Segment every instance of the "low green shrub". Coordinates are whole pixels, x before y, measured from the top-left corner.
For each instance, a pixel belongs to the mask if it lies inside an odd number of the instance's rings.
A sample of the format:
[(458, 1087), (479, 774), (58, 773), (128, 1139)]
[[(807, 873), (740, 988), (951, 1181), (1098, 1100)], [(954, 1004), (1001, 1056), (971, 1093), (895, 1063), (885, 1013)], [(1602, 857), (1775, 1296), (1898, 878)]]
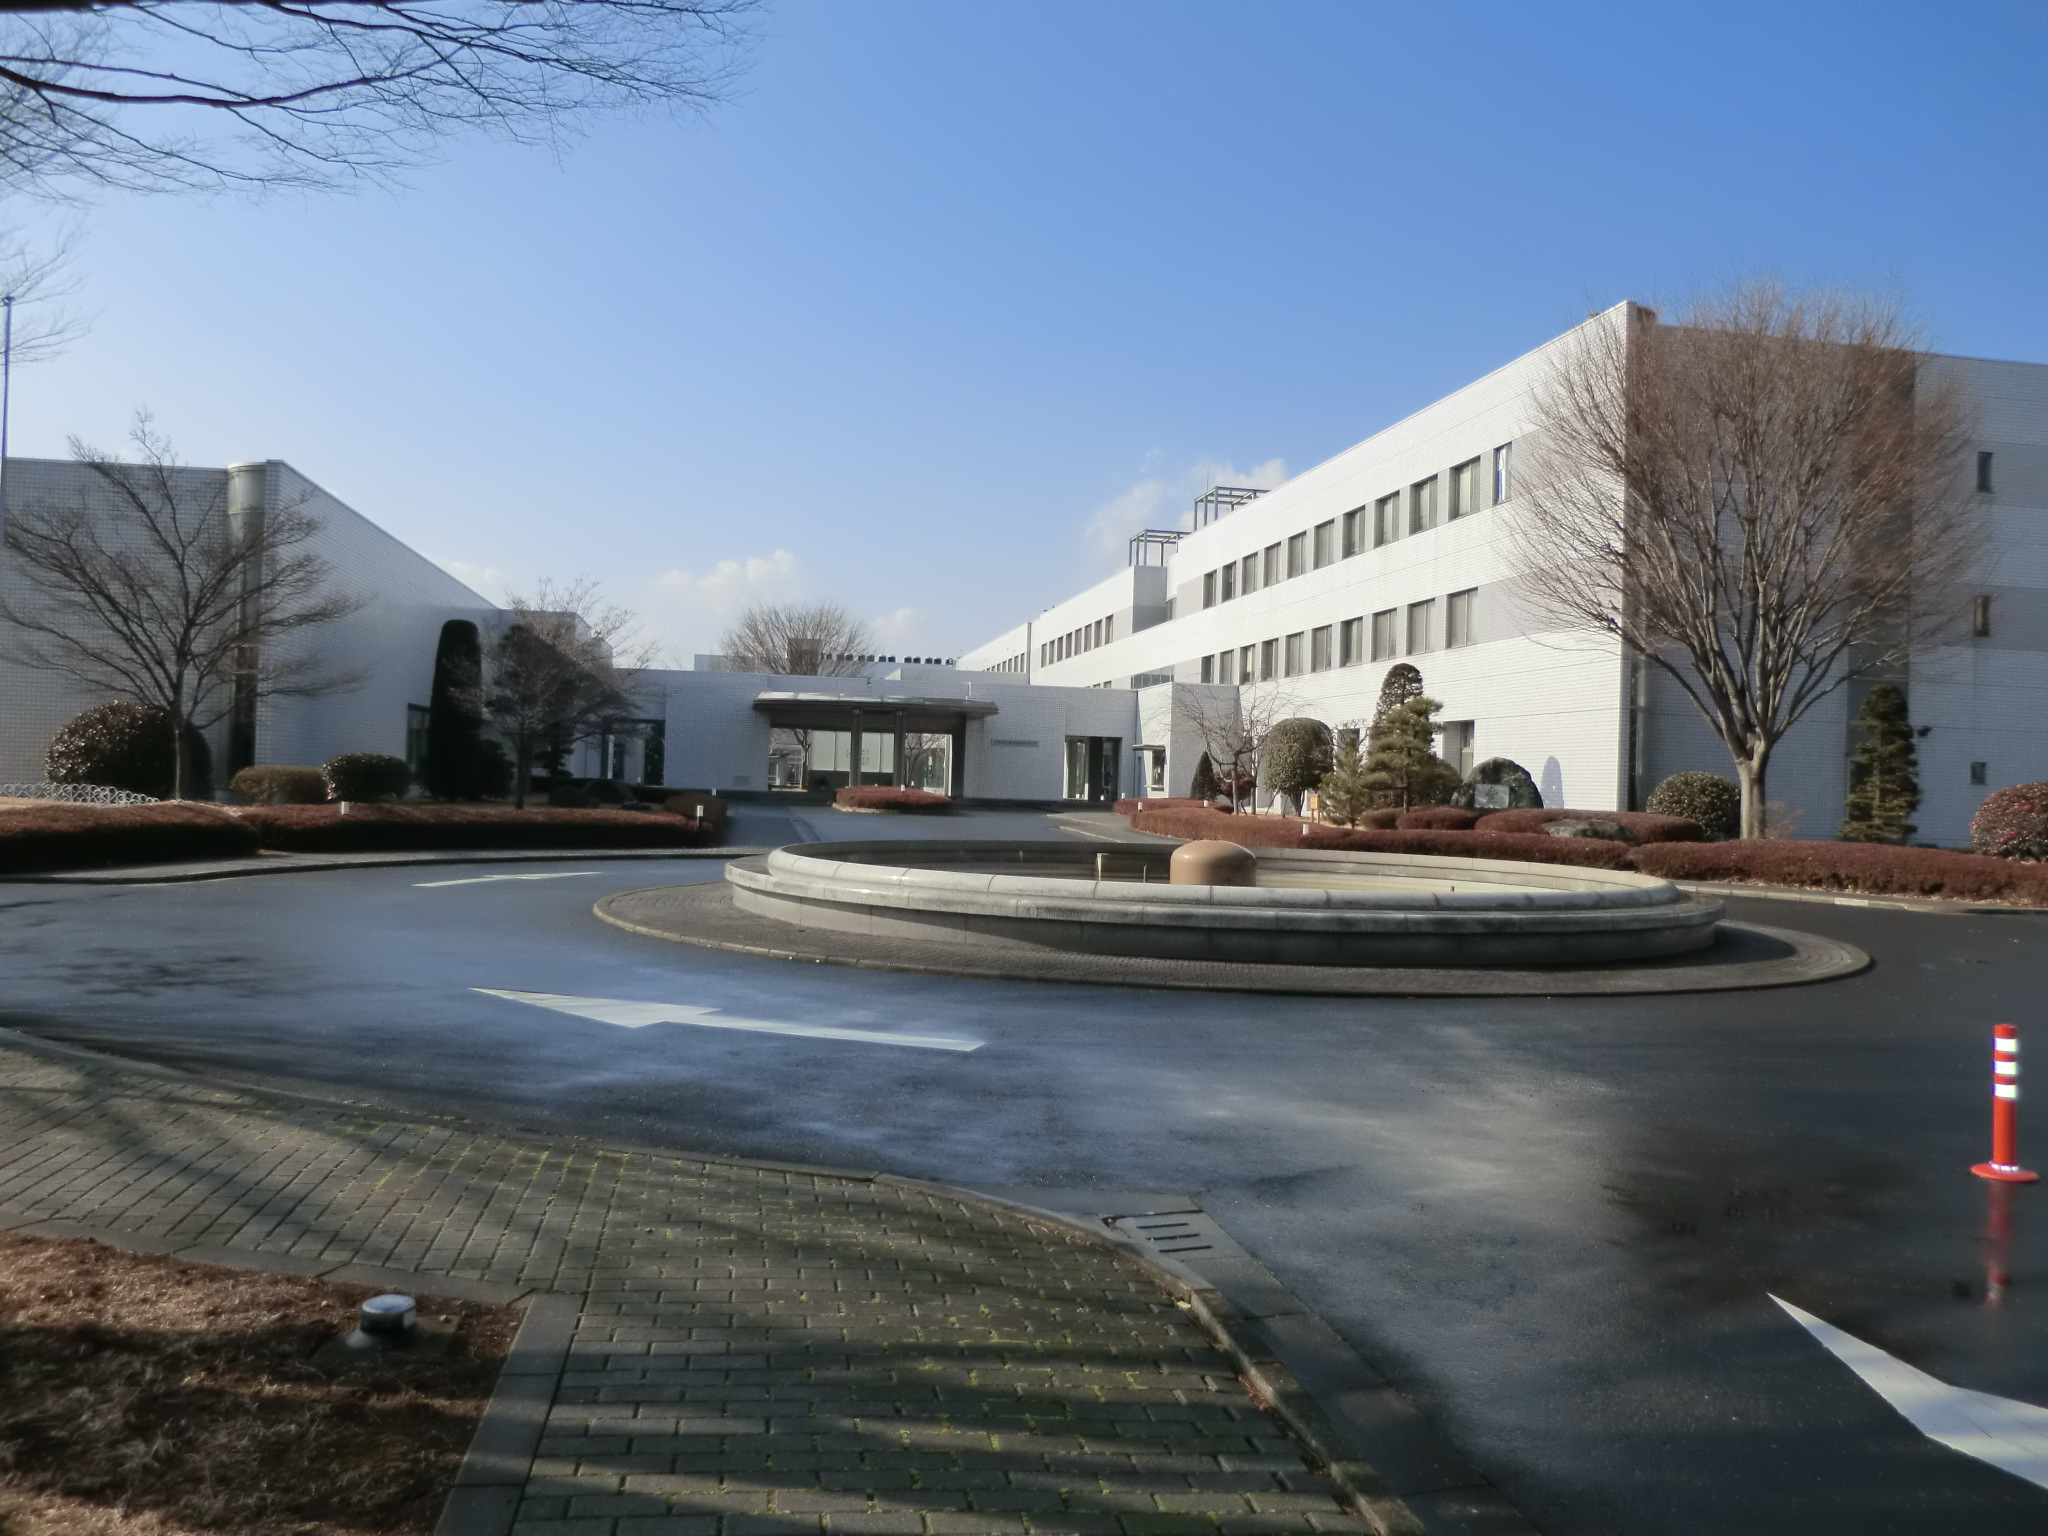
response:
[(952, 803), (949, 797), (919, 790), (880, 785), (844, 786), (835, 792), (834, 803), (836, 807), (849, 810), (882, 811), (934, 814), (950, 811)]
[(1645, 802), (1646, 812), (1690, 820), (1699, 826), (1706, 837), (1720, 839), (1736, 837), (1740, 829), (1741, 796), (1739, 786), (1732, 779), (1705, 771), (1685, 771), (1667, 777), (1652, 790)]
[(1476, 825), (1478, 831), (1505, 833), (1540, 833), (1547, 823), (1567, 820), (1611, 823), (1628, 831), (1639, 843), (1690, 842), (1702, 840), (1703, 832), (1699, 824), (1686, 818), (1645, 812), (1592, 811), (1530, 808), (1494, 812), (1482, 816)]
[(115, 807), (51, 802), (0, 811), (0, 871), (16, 874), (105, 866), (254, 856), (258, 849), (258, 834), (225, 809), (185, 803)]
[(241, 812), (241, 822), (255, 831), (264, 847), (283, 851), (314, 852), (641, 847), (698, 847), (714, 842), (691, 821), (665, 814), (612, 810), (516, 809), (465, 805), (387, 805), (358, 803), (344, 816), (337, 805), (252, 807)]
[(411, 768), (404, 759), (385, 754), (364, 752), (342, 754), (328, 760), (322, 767), (328, 797), (336, 801), (372, 801), (401, 798), (410, 789), (413, 779)]
[(329, 798), (324, 770), (316, 767), (280, 765), (256, 765), (239, 770), (230, 781), (230, 788), (252, 804), (261, 805), (286, 804), (318, 804)]
[[(176, 793), (171, 714), (162, 708), (119, 700), (94, 706), (79, 713), (58, 730), (46, 750), (44, 772), (49, 782), (100, 785), (167, 800)], [(189, 776), (185, 798), (199, 800), (211, 795), (211, 753), (203, 737), (188, 726), (184, 730)]]
[(1971, 845), (1974, 852), (2009, 859), (2033, 860), (2048, 859), (2048, 783), (2029, 783), (1999, 789), (1983, 799), (1971, 822)]

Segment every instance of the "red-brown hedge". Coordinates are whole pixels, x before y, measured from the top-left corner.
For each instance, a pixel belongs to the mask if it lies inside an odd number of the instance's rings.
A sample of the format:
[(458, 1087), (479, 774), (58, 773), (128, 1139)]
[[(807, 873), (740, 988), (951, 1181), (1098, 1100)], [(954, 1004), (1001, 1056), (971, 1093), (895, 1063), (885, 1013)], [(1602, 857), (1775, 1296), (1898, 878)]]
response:
[(835, 792), (834, 805), (843, 809), (937, 814), (950, 811), (952, 803), (949, 797), (920, 790), (882, 785), (844, 786)]
[(682, 847), (707, 846), (714, 836), (690, 818), (650, 812), (540, 808), (517, 809), (462, 805), (402, 805), (355, 803), (344, 817), (337, 805), (252, 807), (240, 811), (240, 822), (254, 831), (266, 848), (298, 852), (340, 852), (433, 850)]
[(1223, 814), (1231, 814), (1233, 809), (1228, 802), (1220, 800), (1213, 801), (1187, 797), (1126, 797), (1116, 802), (1113, 808), (1116, 814), (1128, 816), (1144, 810), (1161, 809), (1212, 809)]
[(1612, 869), (1626, 868), (1630, 849), (1626, 844), (1596, 839), (1561, 839), (1542, 834), (1520, 835), (1459, 831), (1348, 829), (1319, 825), (1283, 818), (1222, 816), (1197, 810), (1144, 811), (1130, 819), (1135, 830), (1188, 839), (1212, 838), (1252, 846), (1347, 850), (1509, 860)]
[(25, 873), (102, 866), (252, 856), (258, 851), (258, 834), (225, 811), (200, 804), (172, 803), (118, 807), (53, 802), (45, 805), (0, 809), (0, 872)]
[(1397, 813), (1394, 827), (1405, 830), (1472, 830), (1483, 813), (1464, 807), (1434, 805), (1415, 808)]
[(2004, 902), (2032, 906), (2048, 905), (2048, 865), (1931, 849), (1847, 842), (1786, 840), (1733, 840), (1719, 843), (1668, 843), (1637, 848), (1632, 861), (1637, 869), (1668, 879), (1756, 883), (1858, 893)]
[(1560, 820), (1589, 820), (1610, 822), (1631, 831), (1642, 844), (1702, 841), (1706, 835), (1699, 824), (1687, 818), (1639, 812), (1615, 811), (1578, 811), (1563, 809), (1526, 808), (1487, 813), (1478, 821), (1476, 830), (1505, 833), (1541, 833), (1541, 828), (1548, 823)]

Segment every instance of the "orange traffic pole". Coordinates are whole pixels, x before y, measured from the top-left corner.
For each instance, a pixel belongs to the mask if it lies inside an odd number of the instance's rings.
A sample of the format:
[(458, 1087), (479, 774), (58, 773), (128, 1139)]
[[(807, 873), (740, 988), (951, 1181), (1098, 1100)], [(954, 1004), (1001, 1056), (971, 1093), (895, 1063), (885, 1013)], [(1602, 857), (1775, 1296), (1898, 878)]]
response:
[(2019, 1096), (2019, 1043), (2015, 1026), (2001, 1022), (1994, 1026), (1994, 1044), (1992, 1118), (1992, 1152), (1990, 1161), (1973, 1165), (1971, 1171), (1981, 1177), (2008, 1183), (2036, 1182), (2040, 1175), (2019, 1165), (2016, 1148), (2016, 1107)]

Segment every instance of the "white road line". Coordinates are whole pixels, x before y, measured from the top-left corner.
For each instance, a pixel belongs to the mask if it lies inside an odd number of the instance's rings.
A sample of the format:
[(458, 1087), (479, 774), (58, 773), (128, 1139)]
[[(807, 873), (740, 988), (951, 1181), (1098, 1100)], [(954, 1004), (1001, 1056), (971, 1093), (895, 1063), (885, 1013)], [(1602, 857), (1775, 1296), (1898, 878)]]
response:
[(502, 881), (533, 881), (596, 875), (598, 871), (580, 871), (509, 874), (498, 874), (449, 880), (415, 883), (415, 888), (436, 888)]
[(782, 1035), (967, 1052), (975, 1051), (985, 1042), (957, 1037), (872, 1031), (751, 1019), (722, 1015), (719, 1010), (701, 1006), (619, 1000), (482, 988), (471, 990), (626, 1028), (639, 1028), (658, 1023), (672, 1023)]
[(1997, 1467), (2038, 1486), (2048, 1487), (2048, 1409), (2004, 1397), (1954, 1387), (1772, 1295), (1774, 1301), (1922, 1433), (1942, 1444)]

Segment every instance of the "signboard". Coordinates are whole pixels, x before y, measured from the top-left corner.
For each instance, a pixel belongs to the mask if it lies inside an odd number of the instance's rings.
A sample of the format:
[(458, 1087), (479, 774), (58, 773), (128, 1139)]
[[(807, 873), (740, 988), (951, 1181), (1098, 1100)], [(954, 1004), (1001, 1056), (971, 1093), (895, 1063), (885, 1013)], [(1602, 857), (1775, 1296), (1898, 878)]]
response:
[(1491, 811), (1509, 809), (1511, 801), (1510, 787), (1500, 784), (1478, 784), (1473, 786), (1474, 804), (1475, 809)]

